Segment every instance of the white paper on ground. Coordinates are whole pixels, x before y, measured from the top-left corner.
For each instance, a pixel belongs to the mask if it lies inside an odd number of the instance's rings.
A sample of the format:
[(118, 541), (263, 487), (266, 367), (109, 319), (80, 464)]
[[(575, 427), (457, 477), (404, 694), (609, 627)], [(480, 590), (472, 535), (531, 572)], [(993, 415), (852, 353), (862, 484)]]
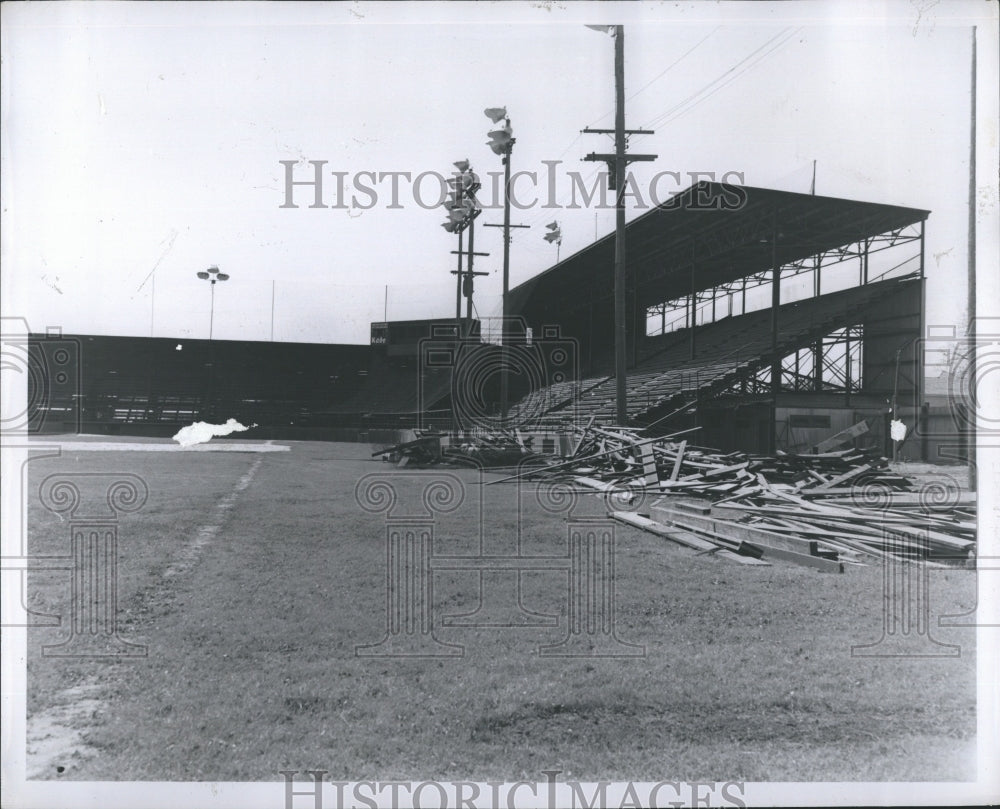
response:
[(224, 436), (236, 432), (246, 431), (250, 429), (231, 418), (225, 424), (215, 425), (204, 422), (197, 422), (183, 428), (172, 438), (182, 446), (185, 447), (207, 442), (215, 436)]

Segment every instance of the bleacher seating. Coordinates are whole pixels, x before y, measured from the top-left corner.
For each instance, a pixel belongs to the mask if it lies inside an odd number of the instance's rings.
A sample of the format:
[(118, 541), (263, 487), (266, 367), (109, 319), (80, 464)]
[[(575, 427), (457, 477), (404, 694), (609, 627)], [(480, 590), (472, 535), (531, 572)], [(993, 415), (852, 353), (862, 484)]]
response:
[[(719, 392), (742, 378), (770, 365), (772, 360), (771, 310), (767, 309), (727, 318), (697, 328), (695, 335), (695, 357), (691, 356), (691, 334), (688, 328), (670, 334), (660, 351), (637, 364), (627, 375), (628, 416), (630, 420), (680, 409), (702, 394)], [(863, 321), (865, 308), (898, 290), (900, 284), (911, 283), (910, 277), (873, 283), (785, 305), (779, 310), (778, 356), (783, 356), (840, 327)], [(552, 403), (542, 414), (545, 420), (553, 424), (567, 421), (582, 422), (593, 416), (599, 421), (614, 420), (616, 408), (616, 387), (614, 377), (601, 376), (534, 391), (511, 410), (512, 415), (538, 411), (540, 403)], [(579, 395), (572, 397), (573, 386), (579, 387)]]

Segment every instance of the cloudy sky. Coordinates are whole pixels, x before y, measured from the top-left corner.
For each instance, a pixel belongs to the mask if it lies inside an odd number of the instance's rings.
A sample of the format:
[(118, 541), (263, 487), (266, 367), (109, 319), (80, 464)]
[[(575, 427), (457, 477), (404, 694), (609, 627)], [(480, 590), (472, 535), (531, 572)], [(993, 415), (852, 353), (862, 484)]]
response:
[[(996, 6), (980, 3), (805, 3), (749, 4), (317, 4), (3, 4), (3, 314), (75, 333), (207, 337), (210, 295), (195, 273), (214, 263), (232, 278), (216, 290), (215, 337), (269, 340), (280, 340), (366, 343), (371, 320), (448, 316), (454, 312), (453, 239), (439, 225), (437, 174), (466, 157), (481, 175), (502, 170), (486, 143), (485, 107), (507, 105), (516, 139), (513, 168), (538, 174), (537, 188), (527, 176), (518, 185), (527, 207), (512, 218), (532, 228), (516, 231), (510, 260), (513, 285), (553, 264), (557, 249), (542, 239), (546, 222), (561, 222), (563, 258), (613, 229), (613, 211), (580, 204), (569, 209), (572, 171), (592, 185), (599, 165), (580, 161), (587, 152), (611, 150), (607, 136), (579, 134), (584, 127), (613, 127), (613, 40), (582, 23), (625, 23), (627, 124), (657, 131), (632, 140), (632, 151), (658, 154), (656, 163), (633, 165), (640, 190), (656, 172), (680, 172), (681, 184), (664, 175), (655, 187), (661, 199), (684, 188), (693, 172), (741, 172), (745, 184), (808, 192), (815, 159), (818, 193), (928, 209), (928, 323), (960, 323), (964, 317), (967, 226), (971, 27), (979, 24), (979, 174), (987, 226), (996, 217)], [(499, 314), (501, 242), (499, 229), (477, 228), (476, 249), (492, 254), (478, 260), (477, 313)], [(297, 181), (312, 178), (312, 161), (323, 161), (323, 208), (311, 208), (313, 189), (297, 186), (288, 209), (283, 160)], [(501, 212), (488, 209), (479, 222), (501, 222)], [(356, 182), (375, 187), (375, 195), (354, 191)]]

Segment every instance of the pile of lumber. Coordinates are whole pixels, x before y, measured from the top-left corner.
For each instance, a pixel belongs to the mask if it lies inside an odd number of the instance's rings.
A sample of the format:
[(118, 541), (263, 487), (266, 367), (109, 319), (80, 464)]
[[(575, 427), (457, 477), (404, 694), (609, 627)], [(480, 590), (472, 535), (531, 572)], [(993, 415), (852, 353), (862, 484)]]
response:
[(932, 561), (942, 563), (964, 563), (974, 555), (976, 539), (975, 496), (956, 491), (939, 498), (928, 493), (858, 487), (852, 496), (838, 493), (831, 495), (814, 487), (797, 491), (787, 487), (769, 486), (734, 500), (714, 504), (720, 509), (728, 510), (744, 523), (776, 533), (791, 536), (807, 536), (847, 555), (858, 553), (916, 561)]
[(372, 457), (379, 457), (400, 467), (407, 466), (423, 467), (442, 464), (489, 467), (493, 468), (511, 466), (533, 460), (544, 461), (545, 457), (531, 450), (531, 439), (525, 439), (516, 431), (478, 431), (474, 434), (450, 434), (433, 431), (418, 431), (415, 439), (379, 449), (372, 453)]
[(453, 463), (495, 468), (512, 466), (522, 462), (529, 458), (541, 457), (530, 448), (530, 438), (527, 442), (517, 431), (480, 431), (472, 435), (457, 436), (450, 439), (443, 452), (444, 459)]
[(442, 459), (442, 434), (434, 431), (423, 431), (417, 430), (415, 439), (379, 449), (372, 453), (372, 457), (380, 457), (384, 461), (393, 463), (400, 467), (411, 465), (425, 466), (439, 463)]
[(621, 495), (619, 503), (641, 492), (709, 499), (713, 522), (702, 524), (688, 515), (676, 522), (676, 514), (662, 512), (673, 533), (686, 532), (736, 555), (769, 547), (778, 556), (800, 553), (810, 558), (855, 561), (870, 556), (951, 563), (968, 561), (975, 549), (975, 495), (933, 486), (919, 491), (913, 481), (891, 470), (888, 460), (875, 449), (849, 449), (802, 454), (778, 453), (772, 456), (727, 453), (689, 443), (687, 437), (698, 428), (659, 438), (643, 438), (642, 431), (591, 424), (579, 429), (575, 449), (568, 459), (516, 476), (562, 482), (581, 489)]

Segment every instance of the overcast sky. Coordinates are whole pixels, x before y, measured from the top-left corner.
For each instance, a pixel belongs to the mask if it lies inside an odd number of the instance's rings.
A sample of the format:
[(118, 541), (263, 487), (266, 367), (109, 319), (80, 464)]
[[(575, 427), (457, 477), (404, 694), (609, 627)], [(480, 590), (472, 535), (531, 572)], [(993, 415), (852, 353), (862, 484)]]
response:
[[(633, 165), (640, 190), (656, 172), (681, 172), (682, 183), (662, 178), (656, 189), (662, 198), (687, 186), (690, 172), (741, 173), (745, 184), (808, 192), (815, 159), (819, 194), (930, 209), (927, 235), (928, 323), (961, 323), (965, 309), (971, 26), (980, 25), (980, 177), (990, 225), (996, 219), (996, 6), (978, 2), (937, 5), (823, 3), (654, 5), (568, 4), (3, 4), (3, 314), (75, 333), (207, 337), (210, 294), (194, 273), (214, 264), (232, 277), (215, 291), (215, 337), (269, 340), (273, 291), (275, 340), (366, 343), (371, 320), (389, 319), (453, 315), (455, 239), (440, 228), (441, 212), (419, 205), (410, 182), (400, 177), (395, 207), (389, 178), (376, 185), (378, 200), (351, 191), (358, 172), (448, 172), (453, 161), (467, 157), (482, 176), (502, 166), (486, 145), (486, 107), (507, 105), (516, 139), (513, 169), (539, 172), (539, 206), (549, 194), (546, 161), (564, 161), (553, 170), (557, 203), (570, 202), (570, 171), (590, 179), (600, 167), (579, 158), (613, 146), (607, 136), (579, 135), (584, 126), (613, 127), (613, 40), (582, 23), (625, 22), (627, 125), (656, 129), (656, 135), (632, 138), (632, 151), (659, 155), (655, 163)], [(533, 229), (515, 231), (511, 260), (512, 286), (553, 264), (557, 249), (542, 239), (546, 222), (561, 222), (563, 258), (613, 229), (613, 210), (534, 207), (512, 216)], [(477, 227), (476, 249), (492, 255), (478, 260), (477, 312), (484, 316), (499, 314), (501, 231)], [(283, 208), (287, 160), (300, 180), (312, 178), (312, 161), (324, 161), (324, 208), (311, 208), (312, 189), (295, 188), (296, 209)], [(338, 200), (334, 172), (345, 172), (346, 197)], [(437, 183), (423, 183), (424, 202), (436, 200)], [(500, 223), (500, 211), (486, 211), (479, 221)], [(531, 181), (518, 186), (531, 201)]]

